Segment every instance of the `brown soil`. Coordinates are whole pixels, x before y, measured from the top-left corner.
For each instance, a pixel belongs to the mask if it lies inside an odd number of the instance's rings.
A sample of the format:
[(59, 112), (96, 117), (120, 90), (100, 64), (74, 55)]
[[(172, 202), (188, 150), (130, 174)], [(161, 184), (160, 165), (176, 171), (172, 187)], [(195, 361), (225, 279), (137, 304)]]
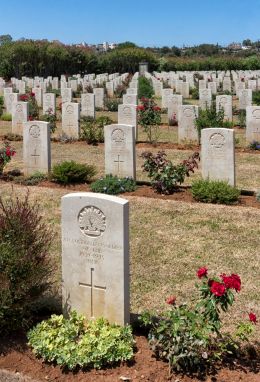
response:
[[(195, 382), (203, 380), (207, 382), (260, 382), (259, 365), (256, 361), (249, 364), (237, 362), (230, 363), (224, 367), (216, 367), (214, 374), (206, 376), (202, 379), (175, 374), (169, 376), (167, 363), (157, 360), (149, 348), (147, 340), (143, 335), (135, 335), (136, 351), (134, 361), (129, 363), (116, 366), (102, 370), (98, 370), (71, 372), (62, 372), (58, 366), (47, 364), (36, 358), (30, 349), (26, 345), (26, 336), (21, 334), (14, 338), (1, 339), (0, 349), (0, 377), (1, 382), (4, 380), (12, 382), (17, 380), (14, 373), (19, 373), (20, 376), (26, 376), (40, 382), (46, 381), (53, 382), (105, 382), (125, 381), (162, 382), (166, 381), (177, 382)], [(10, 372), (10, 378), (2, 379), (1, 376), (6, 374), (1, 371), (2, 370)]]
[[(167, 200), (177, 200), (190, 203), (200, 203), (193, 199), (190, 188), (183, 187), (179, 187), (178, 191), (171, 195), (164, 195), (156, 193), (150, 186), (146, 185), (142, 185), (137, 187), (136, 191), (127, 193), (121, 194), (122, 197), (126, 196), (136, 196)], [(70, 192), (77, 191), (83, 192), (87, 192), (91, 191), (89, 185), (85, 184), (81, 184), (64, 186), (50, 181), (44, 181), (39, 184), (40, 187), (55, 188), (62, 189), (66, 189)], [(240, 207), (251, 207), (255, 208), (260, 209), (260, 203), (256, 201), (256, 197), (251, 195), (241, 195), (238, 203), (233, 205), (233, 207), (239, 206)]]

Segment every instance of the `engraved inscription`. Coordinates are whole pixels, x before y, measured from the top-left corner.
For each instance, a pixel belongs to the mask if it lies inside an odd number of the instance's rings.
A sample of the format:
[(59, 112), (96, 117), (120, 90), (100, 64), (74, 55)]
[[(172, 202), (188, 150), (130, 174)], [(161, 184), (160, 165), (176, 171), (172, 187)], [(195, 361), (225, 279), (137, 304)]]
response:
[(118, 128), (117, 128), (113, 130), (111, 134), (112, 143), (116, 145), (123, 145), (125, 142), (125, 134), (123, 130)]

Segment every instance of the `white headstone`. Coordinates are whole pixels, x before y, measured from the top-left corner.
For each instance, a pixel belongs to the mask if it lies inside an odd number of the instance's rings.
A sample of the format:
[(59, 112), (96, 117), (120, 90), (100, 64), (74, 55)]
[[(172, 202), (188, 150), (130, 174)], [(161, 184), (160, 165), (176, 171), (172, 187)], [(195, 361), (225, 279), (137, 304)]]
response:
[(201, 136), (201, 157), (202, 175), (203, 179), (218, 180), (223, 180), (228, 182), (231, 186), (235, 186), (235, 146), (234, 131), (233, 129), (217, 128), (208, 128), (202, 129)]
[(224, 112), (224, 116), (225, 120), (230, 121), (232, 121), (232, 96), (230, 95), (218, 95), (220, 96), (216, 96), (216, 108), (217, 112), (221, 110), (225, 111)]
[(116, 175), (120, 177), (131, 177), (135, 179), (136, 173), (136, 167), (135, 144), (135, 130), (134, 126), (123, 124), (115, 124), (111, 125), (104, 126), (105, 142), (105, 173), (108, 174)]
[(92, 93), (82, 93), (81, 96), (81, 116), (88, 116), (94, 118), (95, 118), (95, 95)]
[(137, 114), (136, 105), (124, 104), (118, 106), (118, 124), (122, 124), (134, 126), (135, 128), (135, 138), (137, 141)]
[(94, 88), (93, 90), (95, 97), (95, 106), (102, 109), (104, 108), (104, 88)]
[(62, 109), (62, 131), (67, 137), (78, 139), (80, 130), (79, 124), (80, 114), (79, 104), (77, 103), (72, 103), (68, 102), (63, 104)]
[(249, 144), (253, 141), (255, 141), (260, 142), (260, 106), (247, 106), (246, 111), (246, 139)]
[(38, 171), (42, 173), (48, 173), (51, 168), (51, 161), (50, 138), (50, 127), (48, 122), (36, 121), (32, 121), (24, 123), (23, 134), (23, 150), (24, 170), (24, 174), (27, 175), (33, 174), (34, 172)]
[(75, 193), (62, 196), (62, 256), (63, 310), (65, 314), (74, 309), (90, 319), (101, 317), (108, 319), (110, 323), (114, 323), (122, 325), (128, 324), (130, 319), (129, 296), (129, 204), (126, 200), (114, 196), (91, 193)]
[(188, 105), (182, 105), (179, 107), (178, 120), (178, 142), (181, 143), (184, 141), (190, 142), (192, 141), (194, 142), (198, 142), (199, 137), (198, 136), (198, 131), (195, 125), (195, 120), (198, 116), (198, 106)]
[(176, 119), (174, 120), (178, 121), (179, 108), (182, 104), (183, 100), (183, 96), (182, 95), (172, 94), (168, 99), (168, 121), (170, 124), (170, 121)]
[(56, 112), (56, 95), (53, 93), (44, 93), (43, 96), (43, 114), (48, 114), (46, 113), (54, 114), (55, 116)]
[(15, 134), (19, 135), (23, 135), (23, 122), (27, 122), (29, 114), (29, 107), (28, 102), (23, 102), (17, 101), (19, 102), (13, 102), (12, 107), (12, 133)]

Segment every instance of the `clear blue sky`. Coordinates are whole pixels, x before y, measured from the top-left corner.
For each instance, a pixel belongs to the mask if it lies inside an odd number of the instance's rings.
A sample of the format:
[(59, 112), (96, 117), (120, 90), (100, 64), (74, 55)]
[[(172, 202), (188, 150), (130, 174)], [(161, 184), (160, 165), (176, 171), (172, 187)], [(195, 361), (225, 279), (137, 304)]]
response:
[(254, 40), (260, 39), (260, 0), (110, 0), (0, 0), (0, 34), (10, 34), (15, 39), (24, 38), (58, 40), (65, 43), (77, 43), (85, 41), (88, 43), (132, 41), (141, 46), (192, 45), (203, 43), (219, 43), (224, 45), (234, 41), (241, 41), (246, 38)]

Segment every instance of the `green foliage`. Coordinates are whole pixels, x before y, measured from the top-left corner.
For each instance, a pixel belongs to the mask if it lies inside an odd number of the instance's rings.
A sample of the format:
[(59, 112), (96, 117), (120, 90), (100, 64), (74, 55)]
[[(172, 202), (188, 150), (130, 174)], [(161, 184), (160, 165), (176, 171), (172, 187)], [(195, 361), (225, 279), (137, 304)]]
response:
[(199, 91), (198, 87), (194, 87), (190, 89), (191, 98), (194, 99), (199, 99)]
[(152, 143), (157, 144), (159, 137), (160, 133), (159, 126), (161, 122), (161, 108), (157, 106), (153, 99), (146, 98), (142, 97), (144, 98), (141, 98), (141, 105), (137, 106), (138, 120), (138, 124), (142, 126), (147, 135), (147, 137), (150, 143)]
[(46, 114), (42, 115), (40, 118), (40, 120), (47, 122), (50, 124), (50, 132), (53, 133), (54, 133), (57, 127), (56, 122), (57, 122), (57, 118), (55, 114), (54, 115), (50, 109), (48, 110), (47, 110)]
[(256, 194), (256, 199), (259, 203), (260, 201), (260, 192), (259, 190)]
[(123, 327), (115, 325), (110, 325), (107, 320), (100, 318), (96, 320), (86, 321), (84, 317), (73, 311), (67, 320), (62, 316), (53, 315), (47, 320), (40, 323), (34, 328), (28, 332), (29, 345), (33, 347), (33, 352), (38, 356), (42, 357), (44, 361), (57, 363), (60, 367), (72, 370), (78, 367), (83, 368), (97, 368), (97, 369), (123, 361), (131, 360), (133, 357), (133, 351), (134, 341), (130, 326)]
[(195, 120), (195, 124), (198, 131), (199, 137), (199, 141), (201, 137), (201, 130), (205, 128), (220, 128), (218, 127), (228, 128), (232, 127), (232, 123), (229, 122), (224, 120), (224, 110), (219, 110), (217, 113), (214, 103), (212, 103), (211, 107), (204, 109), (206, 110), (199, 109), (199, 114), (197, 118)]
[(253, 91), (252, 94), (252, 101), (254, 105), (258, 105), (259, 107), (260, 103), (260, 91)]
[(93, 183), (91, 185), (91, 190), (94, 192), (115, 195), (122, 193), (135, 191), (136, 187), (136, 183), (135, 182), (132, 178), (128, 177), (122, 178), (117, 177), (110, 174), (111, 175), (106, 175), (105, 178), (101, 178)]
[(150, 178), (152, 183), (152, 187), (158, 192), (164, 194), (171, 194), (177, 190), (178, 185), (182, 184), (186, 176), (189, 176), (190, 172), (194, 172), (195, 168), (198, 168), (199, 153), (195, 153), (186, 160), (179, 164), (175, 165), (170, 161), (166, 159), (166, 155), (164, 151), (160, 151), (155, 155), (150, 152), (144, 152), (141, 156), (144, 160), (143, 169), (148, 173), (148, 177)]
[(32, 317), (33, 307), (50, 287), (50, 275), (53, 270), (49, 259), (48, 254), (53, 237), (47, 226), (44, 222), (40, 213), (40, 209), (37, 203), (30, 204), (28, 198), (28, 193), (24, 199), (20, 199), (13, 197), (6, 200), (0, 199), (0, 330), (11, 331), (26, 326)]
[(108, 111), (114, 112), (118, 111), (118, 106), (121, 102), (121, 100), (116, 98), (112, 98), (112, 99), (107, 98), (105, 102), (105, 105)]
[(46, 174), (44, 174), (38, 171), (27, 177), (20, 176), (15, 178), (15, 183), (24, 184), (22, 185), (31, 186), (37, 185), (44, 180), (48, 179), (47, 178)]
[[(12, 121), (12, 115), (8, 113), (3, 113), (1, 116), (1, 120), (4, 121)], [(1, 105), (0, 107), (1, 109)]]
[(232, 204), (237, 202), (241, 192), (237, 189), (229, 185), (227, 182), (223, 181), (199, 180), (192, 182), (191, 190), (193, 198), (198, 201), (207, 203), (228, 204)]
[(20, 135), (12, 133), (6, 133), (8, 134), (4, 135), (4, 139), (8, 141), (22, 141), (23, 139), (24, 138)]
[(81, 164), (76, 162), (72, 160), (73, 161), (65, 161), (59, 164), (53, 166), (52, 173), (52, 180), (58, 183), (64, 184), (85, 183), (89, 182), (94, 175), (96, 174), (96, 170), (94, 166), (90, 165)]
[(240, 128), (245, 128), (246, 126), (246, 110), (241, 109), (240, 111), (239, 109), (238, 120), (238, 124)]
[(150, 80), (145, 77), (142, 76), (138, 78), (138, 99), (147, 98), (151, 98), (154, 94), (153, 86), (152, 85), (151, 80)]
[(106, 116), (101, 116), (95, 120), (94, 119), (90, 117), (86, 117), (82, 118), (81, 129), (81, 133), (80, 135), (82, 140), (87, 140), (85, 141), (89, 144), (98, 145), (96, 144), (100, 143), (104, 142), (104, 126), (113, 123), (112, 119)]

